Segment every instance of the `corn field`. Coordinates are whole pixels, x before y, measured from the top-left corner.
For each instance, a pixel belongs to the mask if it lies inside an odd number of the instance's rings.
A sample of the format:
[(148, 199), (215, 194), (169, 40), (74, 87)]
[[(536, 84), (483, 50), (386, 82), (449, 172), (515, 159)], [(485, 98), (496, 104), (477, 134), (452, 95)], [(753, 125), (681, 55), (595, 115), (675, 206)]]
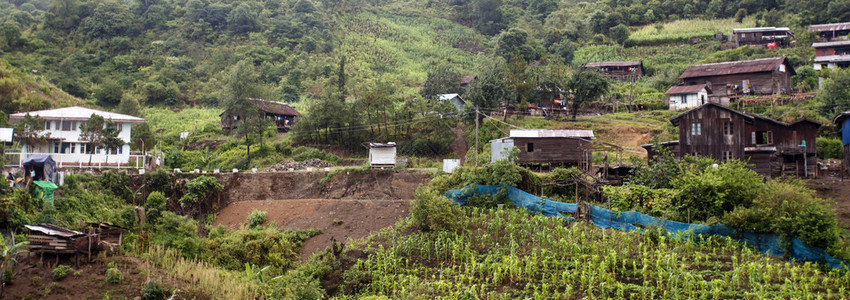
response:
[(655, 28), (655, 25), (651, 24), (642, 27), (631, 34), (629, 39), (639, 43), (645, 43), (655, 41), (684, 40), (693, 37), (710, 37), (719, 32), (724, 34), (724, 36), (732, 34), (732, 28), (740, 28), (755, 27), (755, 22), (754, 18), (745, 18), (742, 23), (735, 22), (734, 18), (726, 19), (713, 19), (709, 20), (701, 19), (682, 19), (663, 24), (663, 28), (659, 30)]
[(599, 229), (588, 223), (565, 224), (563, 219), (528, 214), (520, 210), (466, 208), (460, 231), (423, 233), (402, 226), (375, 234), (368, 242), (351, 246), (372, 254), (366, 259), (357, 261), (344, 275), (345, 281), (342, 290), (354, 295), (385, 295), (395, 298), (421, 297), (454, 299), (459, 298), (505, 299), (522, 298), (545, 299), (594, 298), (639, 299), (726, 299), (730, 298), (845, 299), (850, 296), (850, 272), (843, 270), (823, 270), (816, 264), (791, 262), (763, 255), (727, 238), (707, 237), (698, 242), (691, 240), (673, 240), (662, 234), (645, 234)]

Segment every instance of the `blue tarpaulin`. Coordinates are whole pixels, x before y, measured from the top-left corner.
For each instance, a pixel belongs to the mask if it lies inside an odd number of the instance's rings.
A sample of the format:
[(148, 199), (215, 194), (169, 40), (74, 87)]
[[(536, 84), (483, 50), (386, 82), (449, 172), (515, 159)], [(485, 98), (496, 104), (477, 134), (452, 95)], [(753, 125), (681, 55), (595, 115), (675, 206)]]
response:
[[(709, 225), (694, 224), (665, 220), (634, 211), (618, 212), (590, 204), (590, 218), (594, 225), (600, 228), (613, 228), (626, 231), (639, 230), (649, 227), (662, 228), (674, 236), (683, 236), (710, 235), (730, 237), (734, 240), (746, 243), (756, 248), (761, 252), (773, 256), (785, 256), (789, 241), (774, 234), (760, 233), (754, 233), (735, 229), (720, 223)], [(464, 188), (448, 191), (444, 196), (460, 205), (466, 205), (469, 197), (479, 194), (494, 195), (507, 192), (507, 198), (517, 207), (523, 208), (530, 212), (540, 213), (546, 216), (556, 216), (566, 218), (560, 212), (576, 212), (578, 203), (567, 203), (554, 201), (530, 194), (512, 186), (502, 185), (471, 185)], [(800, 260), (807, 261), (824, 262), (835, 268), (848, 267), (850, 264), (830, 256), (825, 250), (808, 246), (795, 237), (790, 240), (791, 252), (788, 256)]]

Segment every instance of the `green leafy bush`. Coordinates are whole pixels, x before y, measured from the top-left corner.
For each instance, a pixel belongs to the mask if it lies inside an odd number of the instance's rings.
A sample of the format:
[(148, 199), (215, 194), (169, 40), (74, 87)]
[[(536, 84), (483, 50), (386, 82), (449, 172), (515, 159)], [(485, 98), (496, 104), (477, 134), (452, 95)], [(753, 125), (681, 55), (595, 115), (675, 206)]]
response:
[(145, 283), (141, 290), (141, 300), (161, 300), (167, 298), (167, 291), (163, 288), (158, 280), (152, 280), (148, 279)]
[(266, 222), (267, 218), (267, 212), (265, 211), (261, 211), (254, 209), (250, 214), (247, 219), (246, 222), (249, 228), (254, 228), (261, 225)]
[(165, 247), (180, 250), (184, 257), (191, 258), (204, 258), (207, 254), (208, 248), (206, 243), (198, 237), (198, 221), (185, 216), (181, 216), (169, 211), (164, 211), (155, 226), (154, 242)]
[(764, 183), (762, 177), (748, 167), (746, 163), (737, 160), (733, 160), (729, 162), (720, 164), (716, 167), (710, 166), (704, 169), (686, 172), (679, 177), (673, 179), (671, 184), (680, 191), (673, 203), (669, 219), (679, 221), (708, 221), (710, 217), (719, 218), (739, 206), (749, 207), (753, 204), (753, 200), (764, 188)]
[(340, 158), (333, 154), (327, 153), (318, 149), (304, 146), (300, 146), (292, 150), (292, 159), (299, 162), (304, 161), (310, 159), (319, 159), (335, 164), (339, 163)]
[(161, 215), (166, 209), (167, 200), (163, 193), (158, 191), (154, 191), (149, 194), (144, 205), (146, 212), (146, 218), (148, 223), (154, 224)]
[(828, 201), (815, 197), (814, 191), (806, 188), (804, 183), (800, 181), (778, 181), (774, 180), (767, 183), (764, 189), (759, 193), (751, 207), (739, 207), (723, 218), (723, 222), (732, 227), (754, 232), (765, 232), (774, 233), (787, 238), (796, 237), (811, 247), (830, 248), (838, 239), (839, 228), (835, 213)]
[(416, 200), (411, 204), (410, 215), (413, 223), (419, 226), (425, 231), (454, 231), (458, 229), (460, 224), (458, 220), (462, 213), (461, 209), (451, 201), (440, 195), (421, 187), (416, 190)]
[(105, 278), (106, 282), (113, 285), (116, 285), (120, 284), (123, 279), (123, 275), (121, 271), (114, 264), (110, 264), (107, 270), (106, 269), (106, 274)]
[(204, 243), (209, 246), (209, 261), (224, 268), (231, 270), (243, 270), (246, 263), (261, 266), (270, 266), (267, 275), (272, 276), (280, 275), (291, 268), (299, 264), (301, 244), (305, 240), (319, 233), (319, 231), (296, 231), (288, 230), (284, 231), (276, 227), (271, 226), (233, 231), (228, 230), (221, 225), (210, 231), (208, 239)]
[(180, 200), (181, 203), (185, 205), (189, 205), (197, 203), (201, 200), (203, 200), (214, 193), (221, 191), (224, 187), (219, 183), (215, 177), (203, 175), (190, 180), (186, 185), (186, 191), (184, 195)]
[(59, 265), (52, 270), (52, 275), (54, 279), (54, 280), (58, 281), (62, 279), (67, 276), (70, 272), (75, 271), (70, 266), (66, 265)]
[(841, 139), (837, 137), (821, 137), (817, 137), (816, 144), (817, 142), (817, 154), (819, 158), (826, 159), (843, 159), (843, 144)]

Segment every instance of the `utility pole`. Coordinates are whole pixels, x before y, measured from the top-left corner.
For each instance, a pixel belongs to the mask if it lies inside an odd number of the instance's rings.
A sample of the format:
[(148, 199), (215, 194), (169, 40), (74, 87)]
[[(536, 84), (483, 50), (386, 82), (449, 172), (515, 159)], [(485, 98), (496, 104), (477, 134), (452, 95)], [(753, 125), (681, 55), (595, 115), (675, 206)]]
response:
[(479, 137), (479, 109), (477, 105), (476, 106), (475, 110), (476, 110), (475, 118), (476, 132), (475, 131), (476, 141), (475, 148), (476, 154), (475, 165), (477, 169), (479, 157), (478, 151)]

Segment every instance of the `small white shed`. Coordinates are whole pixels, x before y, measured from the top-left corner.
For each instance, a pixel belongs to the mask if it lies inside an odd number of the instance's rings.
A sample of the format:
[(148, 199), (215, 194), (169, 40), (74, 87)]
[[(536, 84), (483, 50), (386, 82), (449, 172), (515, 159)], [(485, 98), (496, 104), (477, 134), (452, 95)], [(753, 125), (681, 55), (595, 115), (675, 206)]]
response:
[(443, 172), (448, 173), (452, 173), (455, 169), (459, 167), (461, 162), (460, 159), (444, 159), (443, 162)]
[(491, 146), (491, 163), (495, 163), (496, 161), (509, 158), (511, 150), (513, 149), (514, 145), (513, 139), (509, 138), (502, 138), (498, 139), (490, 140)]
[(369, 143), (369, 163), (372, 168), (384, 168), (389, 167), (391, 168), (396, 166), (396, 145), (393, 141), (388, 143)]
[(679, 85), (671, 87), (665, 94), (669, 96), (669, 109), (673, 110), (690, 109), (699, 106), (708, 102), (708, 96), (711, 92), (709, 88), (704, 84), (698, 85)]

